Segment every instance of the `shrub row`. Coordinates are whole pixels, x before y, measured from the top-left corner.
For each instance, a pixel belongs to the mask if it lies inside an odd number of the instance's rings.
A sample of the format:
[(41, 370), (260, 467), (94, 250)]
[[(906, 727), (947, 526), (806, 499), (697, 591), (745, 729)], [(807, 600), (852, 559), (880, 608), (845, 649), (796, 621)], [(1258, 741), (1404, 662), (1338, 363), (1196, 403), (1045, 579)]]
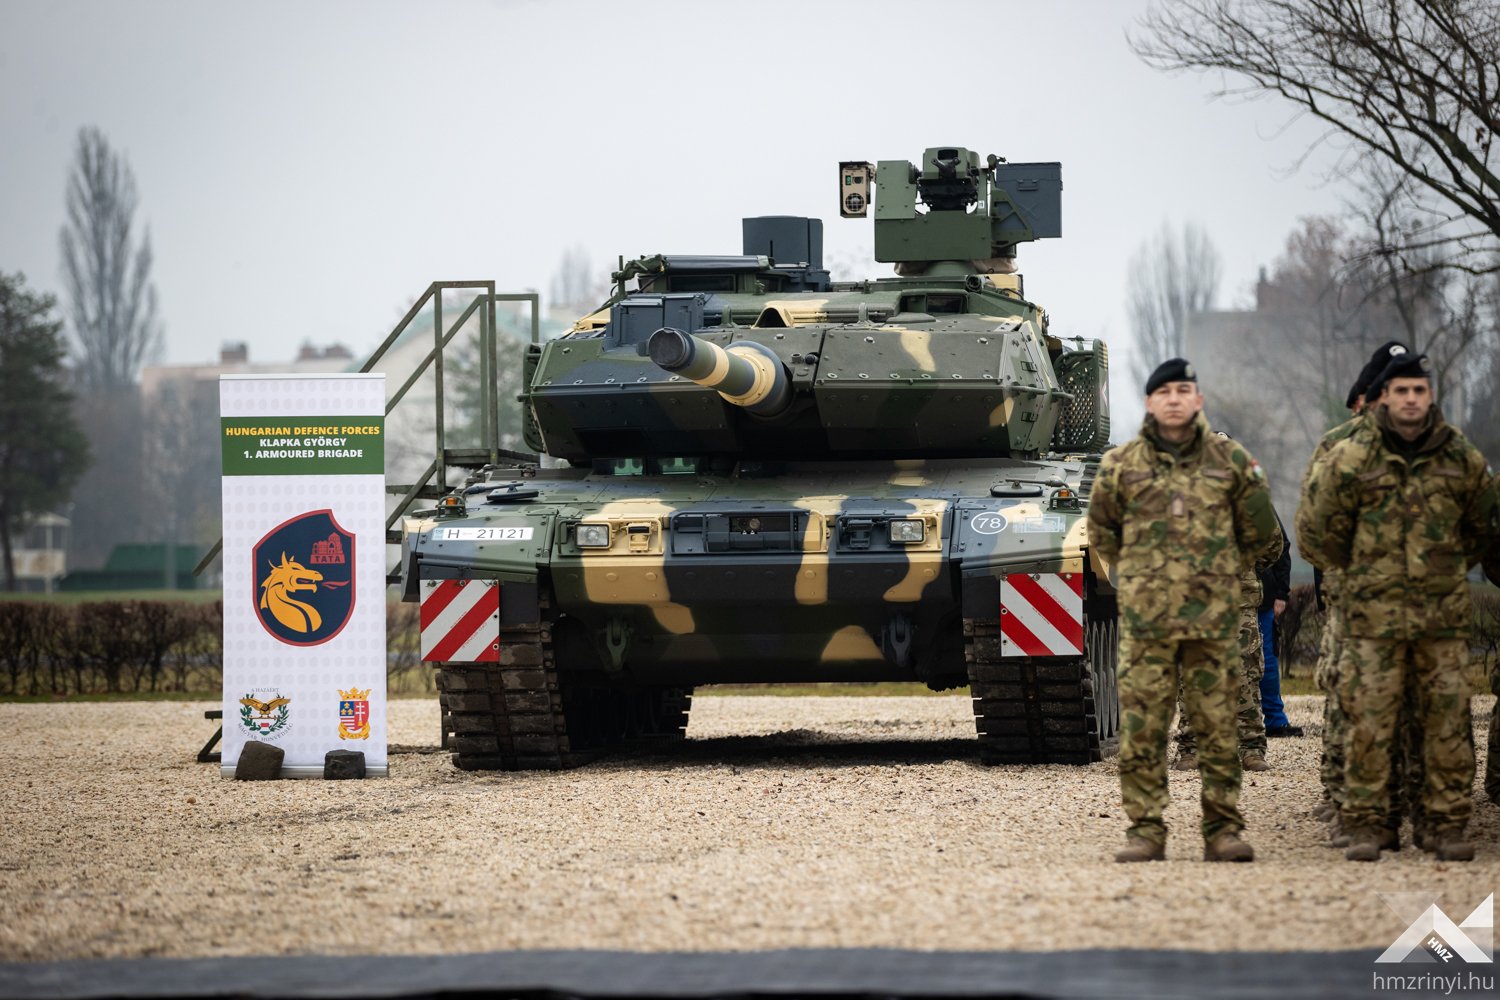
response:
[[(89, 602), (71, 606), (34, 602), (0, 601), (0, 696), (62, 696), (125, 692), (208, 692), (220, 688), (222, 677), (223, 602), (201, 604), (169, 601), (122, 600)], [(418, 605), (395, 603), (387, 608), (388, 683), (392, 691), (434, 691), (432, 672), (421, 667)]]
[[(200, 604), (160, 601), (125, 600), (92, 602), (69, 606), (30, 602), (0, 602), (0, 696), (74, 695), (119, 692), (203, 692), (218, 689), (222, 675), (222, 603)], [(434, 691), (433, 673), (421, 665), (418, 605), (392, 602), (387, 608), (387, 676), (391, 692)], [(1294, 587), (1278, 626), (1277, 638), (1283, 670), (1289, 675), (1311, 672), (1316, 662), (1323, 621), (1309, 584)], [(1474, 596), (1476, 624), (1472, 647), (1476, 660), (1490, 670), (1500, 661), (1500, 591), (1477, 587)]]

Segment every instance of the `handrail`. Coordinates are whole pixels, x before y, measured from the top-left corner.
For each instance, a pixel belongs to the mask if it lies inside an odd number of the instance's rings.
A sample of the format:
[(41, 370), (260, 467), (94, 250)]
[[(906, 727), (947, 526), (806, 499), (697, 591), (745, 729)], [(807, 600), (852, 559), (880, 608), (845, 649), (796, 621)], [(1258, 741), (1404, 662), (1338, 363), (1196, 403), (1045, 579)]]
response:
[[(485, 414), (481, 424), (481, 445), (493, 465), (501, 456), (496, 376), (498, 372), (496, 303), (522, 301), (529, 303), (531, 344), (540, 344), (540, 298), (537, 292), (497, 293), (492, 281), (434, 281), (428, 286), (359, 369), (360, 373), (369, 373), (404, 334), (430, 300), (433, 310), (434, 345), (398, 390), (388, 399), (385, 410), (387, 417), (431, 366), (434, 376), (435, 442), (434, 459), (422, 477), (404, 494), (386, 524), (387, 531), (401, 517), (435, 476), (443, 489), (447, 488), (447, 456), (444, 405), (445, 397), (443, 351), (476, 312), (480, 312), (480, 405)], [(448, 329), (443, 329), (442, 292), (452, 290), (471, 290), (475, 292), (468, 305)], [(222, 550), (222, 535), (192, 571), (195, 577), (202, 574)]]

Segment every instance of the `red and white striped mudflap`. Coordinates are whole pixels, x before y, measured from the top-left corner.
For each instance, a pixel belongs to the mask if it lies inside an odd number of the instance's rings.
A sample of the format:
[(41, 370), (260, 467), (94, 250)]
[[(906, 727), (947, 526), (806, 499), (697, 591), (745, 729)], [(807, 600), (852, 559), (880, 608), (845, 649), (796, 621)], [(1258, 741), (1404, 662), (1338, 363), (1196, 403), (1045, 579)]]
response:
[(468, 580), (422, 580), (420, 591), (421, 661), (426, 662), (499, 662), (499, 614), (500, 588), (497, 580)]
[(1083, 595), (1084, 573), (1009, 574), (1002, 580), (1000, 597), (1001, 657), (1059, 656), (1081, 656), (1084, 652)]

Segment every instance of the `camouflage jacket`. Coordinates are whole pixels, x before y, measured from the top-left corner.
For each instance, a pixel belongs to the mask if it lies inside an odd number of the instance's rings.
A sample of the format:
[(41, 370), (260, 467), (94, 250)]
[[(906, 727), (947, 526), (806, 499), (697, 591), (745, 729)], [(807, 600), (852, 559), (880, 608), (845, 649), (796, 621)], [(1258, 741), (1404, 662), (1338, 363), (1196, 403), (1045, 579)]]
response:
[[(1306, 559), (1317, 564), (1313, 557), (1307, 554), (1311, 551), (1316, 528), (1311, 521), (1313, 486), (1317, 469), (1335, 444), (1351, 436), (1364, 425), (1364, 417), (1354, 416), (1326, 432), (1315, 448), (1301, 482), (1298, 506), (1294, 518), (1294, 529), (1299, 550)], [(1321, 589), (1324, 602), (1336, 601), (1338, 595), (1339, 571), (1333, 567), (1319, 566), (1324, 571)]]
[(1214, 436), (1201, 413), (1195, 420), (1195, 436), (1176, 453), (1161, 444), (1149, 415), (1138, 437), (1104, 455), (1090, 496), (1088, 522), (1090, 546), (1118, 579), (1122, 631), (1134, 637), (1152, 639), (1230, 638), (1236, 635), (1244, 593), (1239, 578), (1259, 561), (1270, 562), (1279, 554), (1281, 541), (1264, 476), (1252, 456), (1238, 443)]
[(1497, 497), (1496, 512), (1491, 521), (1491, 529), (1489, 533), (1489, 541), (1482, 559), (1482, 568), (1490, 582), (1500, 587), (1500, 472), (1493, 477), (1491, 486)]
[(1425, 441), (1408, 456), (1392, 448), (1386, 408), (1376, 407), (1351, 434), (1334, 444), (1314, 469), (1308, 489), (1305, 515), (1299, 510), (1299, 536), (1305, 557), (1323, 569), (1340, 571), (1340, 594), (1348, 635), (1369, 638), (1412, 639), (1466, 637), (1471, 627), (1472, 608), (1466, 570), (1479, 560), (1496, 515), (1496, 494), (1482, 454), (1435, 409)]

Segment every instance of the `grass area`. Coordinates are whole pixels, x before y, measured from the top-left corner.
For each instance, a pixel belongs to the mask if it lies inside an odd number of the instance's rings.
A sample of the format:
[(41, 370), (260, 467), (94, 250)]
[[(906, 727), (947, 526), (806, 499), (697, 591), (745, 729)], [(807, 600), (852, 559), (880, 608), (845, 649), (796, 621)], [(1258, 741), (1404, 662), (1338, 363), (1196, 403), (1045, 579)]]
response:
[(209, 691), (175, 692), (124, 692), (75, 695), (10, 695), (0, 696), (0, 703), (33, 704), (75, 703), (162, 702), (221, 701), (221, 691)]
[(1280, 677), (1280, 691), (1283, 696), (1306, 695), (1317, 695), (1322, 693), (1315, 683), (1311, 670), (1290, 676), (1283, 672)]
[(153, 589), (149, 590), (126, 590), (38, 593), (0, 592), (0, 601), (17, 601), (37, 603), (46, 603), (69, 606), (92, 602), (137, 600), (148, 601), (179, 601), (195, 603), (210, 603), (221, 598), (222, 592), (217, 589), (178, 590)]
[(896, 697), (947, 695), (964, 692), (966, 688), (936, 692), (920, 682), (826, 682), (799, 684), (738, 684), (700, 685), (695, 690), (695, 694), (730, 696), (832, 697), (839, 696), (863, 696)]

